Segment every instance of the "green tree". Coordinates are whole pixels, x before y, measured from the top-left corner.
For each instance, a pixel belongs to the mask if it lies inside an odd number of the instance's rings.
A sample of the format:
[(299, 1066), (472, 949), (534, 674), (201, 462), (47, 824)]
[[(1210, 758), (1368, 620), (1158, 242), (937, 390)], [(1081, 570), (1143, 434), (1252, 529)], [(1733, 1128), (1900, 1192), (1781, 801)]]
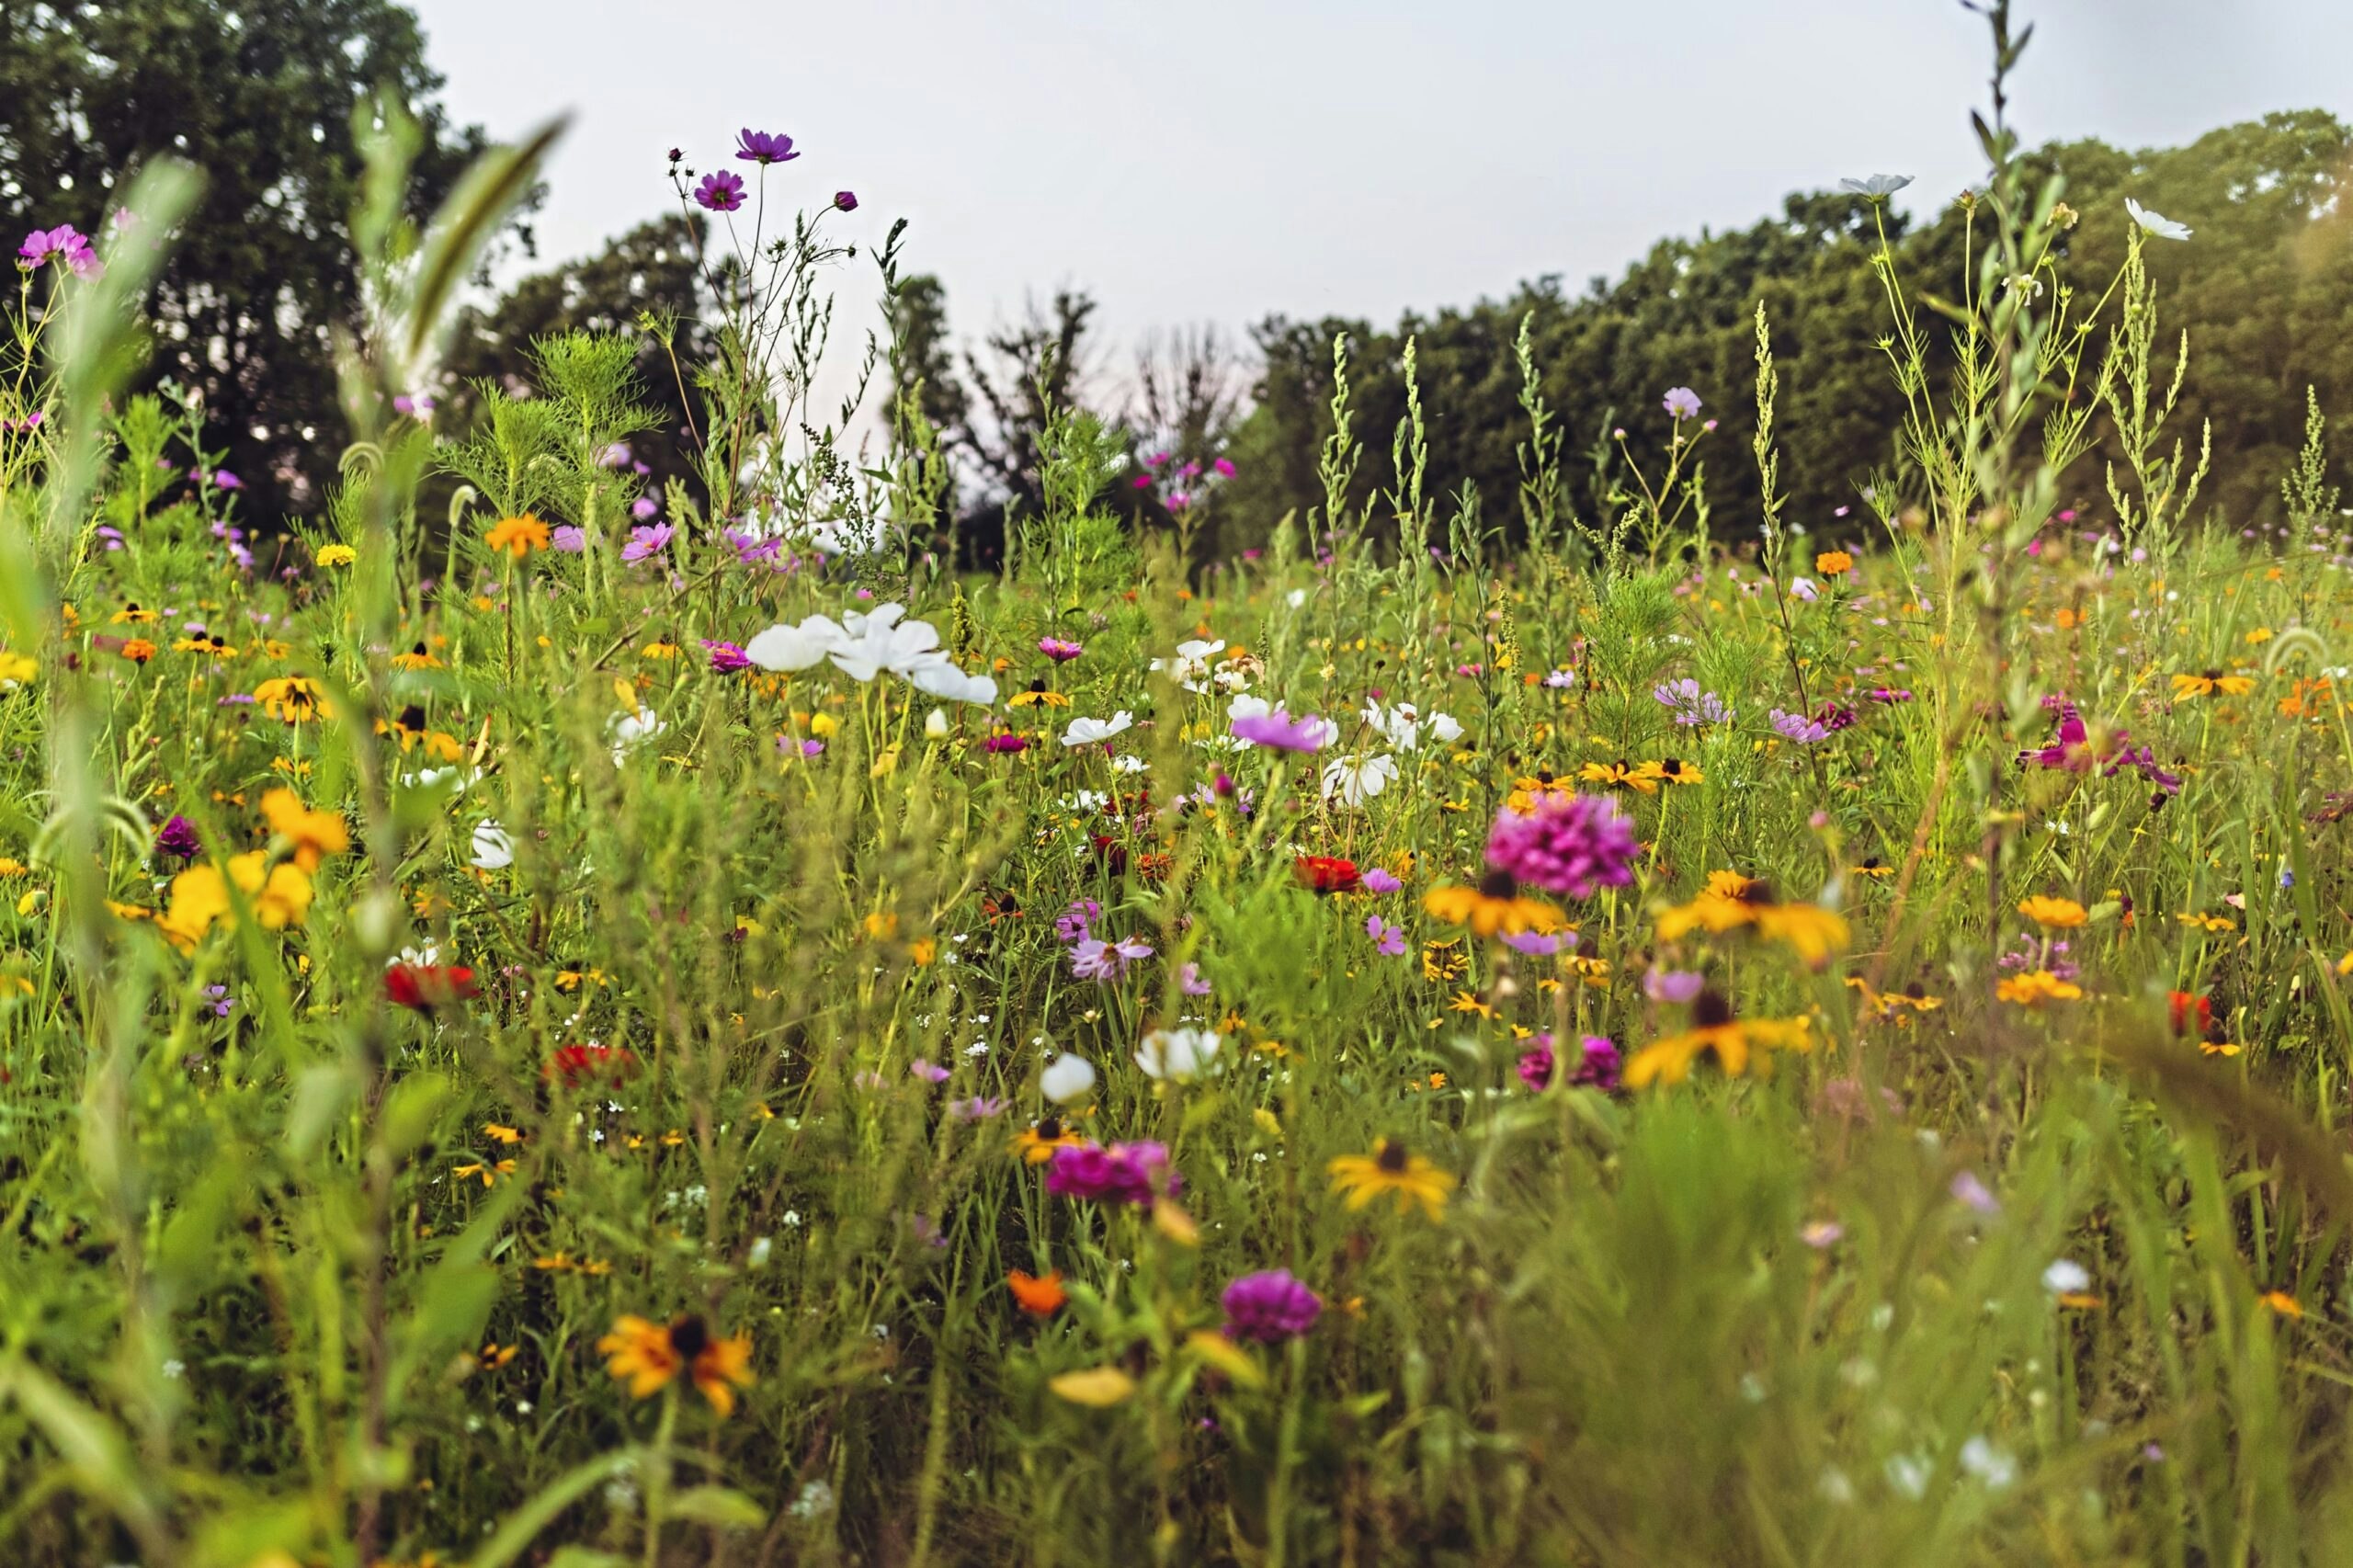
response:
[(111, 217), (118, 186), (148, 159), (173, 153), (205, 168), (210, 183), (165, 265), (152, 301), (159, 332), (150, 379), (169, 377), (201, 394), (211, 437), (226, 446), (225, 465), (244, 481), (248, 511), (260, 519), (318, 506), (338, 445), (335, 335), (361, 326), (364, 302), (347, 222), (358, 202), (362, 168), (353, 121), (379, 94), (405, 105), (422, 133), (408, 199), (414, 217), (428, 215), (486, 141), (479, 127), (452, 128), (436, 98), (443, 79), (429, 68), (415, 16), (392, 0), (147, 0), (135, 4), (0, 6), (0, 219), (9, 233), (67, 222), (92, 233)]

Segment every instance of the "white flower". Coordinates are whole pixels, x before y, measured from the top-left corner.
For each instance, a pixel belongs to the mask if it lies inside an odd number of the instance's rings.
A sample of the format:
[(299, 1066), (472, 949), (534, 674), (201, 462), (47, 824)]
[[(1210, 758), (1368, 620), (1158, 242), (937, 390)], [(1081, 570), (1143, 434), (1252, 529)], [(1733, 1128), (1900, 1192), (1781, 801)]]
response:
[(1337, 757), (1326, 764), (1322, 772), (1322, 788), (1324, 798), (1353, 807), (1380, 793), (1395, 778), (1398, 769), (1394, 758), (1387, 756), (1367, 757), (1358, 754)]
[(1983, 1435), (1967, 1439), (1960, 1451), (1959, 1461), (1961, 1470), (1981, 1481), (1990, 1489), (1999, 1490), (2013, 1484), (2018, 1475), (2018, 1462), (2010, 1453), (1994, 1447)]
[(1096, 1069), (1086, 1060), (1073, 1053), (1064, 1052), (1056, 1055), (1041, 1073), (1040, 1083), (1040, 1091), (1052, 1104), (1063, 1105), (1083, 1098), (1092, 1091), (1097, 1080)]
[(992, 676), (968, 674), (941, 655), (938, 662), (919, 665), (904, 676), (909, 684), (918, 690), (941, 699), (983, 706), (993, 705), (997, 696), (997, 684)]
[(514, 845), (510, 835), (494, 820), (485, 820), (475, 827), (472, 835), (472, 867), (484, 871), (500, 870), (511, 866), (514, 860)]
[(2154, 236), (2178, 241), (2188, 241), (2193, 231), (2188, 226), (2143, 208), (2136, 199), (2127, 197), (2125, 204), (2133, 222), (2145, 232)]
[(1133, 1060), (1147, 1075), (1154, 1079), (1185, 1082), (1211, 1070), (1222, 1038), (1211, 1030), (1181, 1028), (1173, 1030), (1156, 1029), (1144, 1035)]
[(1882, 199), (1897, 192), (1913, 183), (1914, 176), (1885, 174), (1875, 174), (1862, 179), (1847, 178), (1840, 180), (1841, 187), (1847, 191), (1874, 199)]
[(1061, 744), (1067, 747), (1101, 743), (1127, 730), (1132, 725), (1132, 715), (1129, 710), (1120, 710), (1108, 721), (1085, 717), (1074, 718), (1061, 739)]
[(1286, 600), (1289, 607), (1295, 609), (1303, 607), (1309, 596), (1305, 588), (1294, 588), (1287, 594)]
[(2084, 1292), (2091, 1284), (2091, 1276), (2081, 1265), (2070, 1259), (2062, 1258), (2052, 1262), (2041, 1274), (2041, 1282), (2046, 1290), (2055, 1294), (2075, 1294)]
[(1114, 772), (1125, 775), (1136, 775), (1147, 771), (1149, 764), (1142, 757), (1120, 754), (1111, 759), (1111, 767)]
[(902, 621), (905, 608), (894, 602), (878, 606), (872, 612), (847, 614), (843, 619), (844, 639), (830, 653), (835, 666), (862, 683), (871, 680), (884, 669), (910, 680), (917, 670), (944, 663), (937, 630), (926, 621)]
[(446, 781), (450, 782), (450, 792), (453, 797), (461, 793), (478, 776), (453, 767), (440, 768), (423, 768), (403, 777), (402, 781), (405, 786), (419, 790), (436, 789)]
[(933, 709), (926, 715), (922, 731), (927, 739), (938, 740), (947, 737), (949, 726), (946, 710), (941, 709)]
[(1172, 659), (1154, 659), (1149, 667), (1154, 671), (1166, 671), (1175, 681), (1188, 690), (1198, 693), (1206, 691), (1210, 656), (1225, 650), (1226, 644), (1222, 639), (1214, 641), (1190, 640), (1179, 644)]
[(745, 647), (745, 656), (754, 664), (768, 671), (798, 671), (811, 667), (843, 644), (847, 638), (843, 628), (824, 615), (813, 615), (798, 625), (777, 624), (755, 635)]
[(640, 743), (665, 733), (668, 727), (651, 708), (641, 708), (636, 710), (615, 715), (610, 726), (615, 761), (619, 763), (629, 749)]
[(1362, 713), (1368, 723), (1401, 750), (1417, 750), (1420, 736), (1425, 728), (1438, 744), (1449, 744), (1463, 733), (1460, 722), (1441, 711), (1424, 719), (1414, 705), (1401, 702), (1385, 710), (1376, 702), (1370, 702)]

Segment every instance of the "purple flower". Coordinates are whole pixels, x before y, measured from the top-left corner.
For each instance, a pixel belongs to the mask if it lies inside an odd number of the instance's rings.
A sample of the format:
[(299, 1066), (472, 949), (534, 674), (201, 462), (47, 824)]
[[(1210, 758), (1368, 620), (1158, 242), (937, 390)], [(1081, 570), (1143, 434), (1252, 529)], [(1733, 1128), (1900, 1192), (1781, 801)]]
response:
[(763, 539), (740, 530), (730, 528), (723, 531), (723, 537), (735, 551), (741, 564), (750, 564), (766, 561), (774, 561), (781, 552), (783, 541), (781, 536)]
[(676, 529), (668, 524), (653, 524), (632, 527), (630, 540), (621, 550), (620, 558), (626, 564), (643, 561), (660, 552), (675, 535)]
[(1915, 694), (1908, 689), (1880, 687), (1872, 689), (1867, 694), (1870, 700), (1888, 705), (1894, 705), (1912, 701)]
[(1580, 1041), (1581, 1060), (1568, 1081), (1574, 1085), (1593, 1087), (1607, 1092), (1614, 1092), (1620, 1087), (1622, 1073), (1622, 1058), (1618, 1047), (1605, 1037), (1586, 1036)]
[(1677, 421), (1687, 420), (1697, 416), (1702, 405), (1702, 401), (1696, 392), (1687, 387), (1677, 387), (1666, 392), (1663, 399), (1664, 410)]
[(232, 472), (222, 470), (213, 474), (212, 483), (218, 489), (233, 492), (244, 488), (242, 479)]
[(1540, 1093), (1551, 1085), (1556, 1063), (1554, 1054), (1548, 1036), (1540, 1036), (1537, 1043), (1522, 1053), (1517, 1065), (1517, 1073), (1529, 1089)]
[(1563, 689), (1574, 687), (1576, 676), (1574, 671), (1567, 668), (1553, 668), (1543, 678), (1542, 684), (1549, 688)]
[(704, 639), (702, 644), (708, 653), (710, 670), (720, 674), (730, 674), (738, 672), (749, 667), (750, 662), (744, 649), (738, 645), (725, 641)]
[(1188, 961), (1181, 966), (1178, 977), (1179, 991), (1184, 994), (1196, 996), (1211, 994), (1214, 988), (1201, 974), (1198, 963)]
[(1232, 478), (1236, 472), (1234, 464), (1227, 458), (1220, 457), (1213, 460), (1211, 466), (1214, 472), (1221, 478)]
[(1703, 691), (1695, 678), (1686, 677), (1677, 681), (1662, 683), (1654, 688), (1653, 695), (1655, 700), (1674, 710), (1674, 720), (1679, 725), (1689, 727), (1730, 722), (1735, 715), (1716, 694)]
[(835, 209), (846, 213), (855, 211), (859, 204), (854, 192), (846, 189), (835, 192), (834, 199), (834, 205)]
[(203, 1005), (217, 1017), (228, 1017), (235, 1006), (226, 984), (207, 985), (205, 993), (207, 999)]
[(1056, 938), (1067, 946), (1077, 943), (1090, 936), (1092, 921), (1102, 914), (1099, 903), (1091, 899), (1079, 899), (1072, 902), (1055, 920), (1054, 928)]
[(1071, 966), (1074, 978), (1091, 980), (1103, 983), (1110, 983), (1120, 978), (1124, 971), (1109, 943), (1092, 937), (1085, 937), (1071, 947)]
[(721, 212), (731, 212), (740, 208), (745, 200), (745, 183), (740, 176), (722, 170), (707, 174), (692, 193), (696, 203), (707, 210)]
[(1679, 1005), (1693, 1001), (1704, 987), (1704, 977), (1700, 972), (1654, 969), (1646, 973), (1643, 983), (1644, 994), (1654, 1001)]
[(1384, 869), (1376, 867), (1364, 870), (1360, 883), (1365, 891), (1378, 894), (1391, 893), (1400, 891), (1404, 884), (1398, 878)]
[(1548, 794), (1539, 799), (1529, 815), (1503, 811), (1492, 827), (1486, 851), (1487, 863), (1522, 883), (1579, 899), (1589, 898), (1601, 888), (1631, 885), (1638, 844), (1631, 821), (1607, 797)]
[(915, 1077), (935, 1085), (946, 1082), (950, 1075), (950, 1069), (920, 1057), (911, 1063), (911, 1073)]
[(974, 1096), (971, 1098), (949, 1102), (946, 1108), (950, 1116), (961, 1120), (975, 1121), (992, 1119), (1005, 1111), (1007, 1102), (1002, 1097)]
[(1225, 1334), (1231, 1338), (1278, 1344), (1304, 1335), (1313, 1329), (1324, 1306), (1319, 1296), (1286, 1270), (1277, 1269), (1240, 1276), (1229, 1284), (1220, 1298), (1226, 1316)]
[(1773, 729), (1783, 738), (1796, 744), (1809, 745), (1827, 738), (1831, 732), (1828, 726), (1802, 713), (1792, 713), (1774, 707), (1769, 715)]
[(631, 516), (642, 522), (648, 521), (658, 516), (661, 508), (659, 500), (651, 495), (642, 495), (631, 503)]
[(1165, 1146), (1151, 1141), (1105, 1145), (1092, 1143), (1057, 1148), (1047, 1173), (1047, 1189), (1052, 1196), (1147, 1206), (1157, 1197), (1173, 1196), (1180, 1184), (1169, 1163)]
[(1040, 640), (1037, 645), (1040, 652), (1057, 664), (1067, 662), (1080, 657), (1084, 651), (1082, 644), (1051, 637), (1046, 637)]
[(175, 813), (159, 831), (154, 844), (158, 851), (185, 861), (191, 860), (202, 850), (200, 837), (193, 824), (183, 816)]
[(734, 156), (740, 161), (753, 162), (763, 166), (791, 160), (801, 155), (793, 150), (793, 141), (790, 136), (754, 131), (746, 128), (739, 131), (739, 145)]
[(560, 552), (576, 554), (585, 551), (586, 537), (584, 530), (575, 525), (564, 524), (551, 530), (550, 541), (551, 548)]
[(1001, 733), (988, 736), (983, 743), (983, 749), (992, 754), (1003, 754), (1018, 753), (1027, 749), (1029, 744), (1026, 738), (1017, 733)]
[(1973, 1172), (1964, 1170), (1957, 1174), (1950, 1182), (1949, 1189), (1952, 1197), (1977, 1213), (1989, 1216), (1999, 1213), (2000, 1203)]
[(1551, 957), (1574, 948), (1577, 938), (1574, 932), (1544, 933), (1523, 931), (1501, 933), (1498, 939), (1514, 950), (1529, 957)]
[(1815, 602), (1819, 597), (1819, 591), (1811, 579), (1802, 575), (1792, 579), (1789, 592), (1791, 597), (1804, 602)]
[(1365, 927), (1368, 936), (1375, 941), (1377, 951), (1384, 956), (1394, 957), (1403, 956), (1406, 950), (1404, 932), (1401, 926), (1388, 923), (1377, 915), (1368, 917)]
[(18, 251), (18, 265), (25, 270), (33, 270), (53, 258), (84, 278), (94, 277), (101, 268), (89, 239), (67, 224), (45, 231), (36, 230), (28, 233)]
[(1279, 710), (1266, 714), (1246, 716), (1232, 720), (1231, 732), (1237, 739), (1282, 750), (1313, 754), (1333, 737), (1334, 727), (1319, 716), (1295, 720)]

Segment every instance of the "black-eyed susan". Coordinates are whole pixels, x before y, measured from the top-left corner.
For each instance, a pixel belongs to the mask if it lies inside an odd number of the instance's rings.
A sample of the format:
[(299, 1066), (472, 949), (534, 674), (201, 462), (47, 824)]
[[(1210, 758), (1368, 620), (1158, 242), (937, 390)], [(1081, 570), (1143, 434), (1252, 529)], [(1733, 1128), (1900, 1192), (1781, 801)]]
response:
[(2030, 1008), (2039, 1008), (2052, 1001), (2080, 999), (2084, 994), (2081, 987), (2047, 968), (2004, 978), (1996, 983), (1995, 994), (1998, 1000)]
[(143, 607), (136, 601), (129, 601), (122, 609), (116, 612), (110, 617), (110, 624), (124, 624), (142, 625), (154, 623), (159, 618), (158, 611)]
[(1849, 869), (1850, 874), (1874, 880), (1881, 880), (1895, 875), (1896, 868), (1888, 864), (1877, 856), (1870, 856)]
[[(1460, 937), (1427, 940), (1423, 947), (1421, 955), (1424, 978), (1432, 983), (1451, 984), (1460, 980), (1469, 970), (1469, 955)], [(2353, 953), (2347, 953), (2348, 960), (2353, 960)]]
[(316, 870), (325, 856), (344, 853), (349, 846), (349, 834), (344, 818), (338, 813), (309, 809), (291, 790), (273, 789), (261, 797), (260, 809), (274, 834), (290, 841), (292, 861), (305, 872)]
[(1772, 1050), (1808, 1051), (1812, 1045), (1809, 1017), (1783, 1019), (1743, 1019), (1735, 1017), (1729, 1003), (1713, 990), (1703, 990), (1693, 1005), (1690, 1028), (1653, 1041), (1627, 1062), (1624, 1081), (1631, 1088), (1643, 1088), (1654, 1082), (1676, 1083), (1683, 1082), (1700, 1055), (1713, 1053), (1721, 1069), (1729, 1076), (1745, 1075), (1753, 1058), (1763, 1071)]
[(1065, 695), (1049, 688), (1044, 680), (1032, 680), (1027, 688), (1014, 694), (1006, 699), (1006, 706), (1014, 708), (1028, 707), (1063, 708), (1070, 706), (1071, 699)]
[(722, 1418), (733, 1412), (736, 1388), (749, 1388), (755, 1380), (749, 1365), (751, 1346), (748, 1335), (716, 1339), (699, 1315), (682, 1314), (665, 1326), (633, 1315), (623, 1315), (616, 1319), (611, 1332), (598, 1339), (597, 1349), (607, 1358), (607, 1369), (613, 1378), (626, 1381), (631, 1396), (642, 1400), (660, 1392), (683, 1372)]
[(415, 642), (408, 651), (392, 655), (391, 663), (397, 668), (407, 671), (444, 667), (443, 663), (430, 649), (425, 641), (420, 640)]
[(311, 678), (297, 673), (263, 681), (254, 689), (253, 699), (268, 715), (294, 724), (334, 716), (334, 709), (321, 686)]
[(1424, 907), (1434, 917), (1459, 926), (1465, 926), (1483, 937), (1526, 932), (1550, 932), (1564, 926), (1566, 920), (1559, 909), (1545, 902), (1521, 895), (1517, 881), (1506, 872), (1492, 869), (1475, 886), (1449, 885), (1433, 888), (1425, 895)]
[(2236, 674), (2226, 674), (2215, 669), (2208, 669), (2202, 672), (2175, 675), (2170, 678), (2175, 699), (2211, 697), (2219, 695), (2239, 696), (2250, 692), (2255, 683), (2253, 677)]
[(1662, 759), (1642, 763), (1638, 771), (1640, 777), (1660, 783), (1694, 786), (1704, 782), (1704, 772), (1698, 765), (1672, 756)]
[(1580, 781), (1606, 788), (1629, 790), (1647, 794), (1656, 794), (1659, 788), (1659, 778), (1648, 770), (1649, 765), (1634, 766), (1621, 760), (1614, 762), (1588, 762), (1580, 768)]
[(1049, 1116), (1018, 1133), (1012, 1142), (1012, 1149), (1027, 1164), (1034, 1165), (1046, 1164), (1051, 1161), (1057, 1150), (1067, 1147), (1083, 1147), (1087, 1142), (1086, 1138), (1069, 1129), (1059, 1118)]
[(1850, 929), (1842, 915), (1813, 904), (1779, 903), (1768, 883), (1728, 871), (1711, 873), (1705, 890), (1690, 903), (1663, 911), (1657, 918), (1655, 931), (1661, 940), (1674, 941), (1698, 929), (1717, 935), (1745, 927), (1768, 939), (1779, 940), (1792, 948), (1808, 966), (1818, 969), (1847, 943)]
[(1417, 1202), (1433, 1221), (1442, 1217), (1445, 1202), (1457, 1184), (1455, 1177), (1419, 1154), (1411, 1153), (1402, 1142), (1384, 1137), (1369, 1155), (1346, 1155), (1330, 1160), (1327, 1168), (1333, 1178), (1333, 1191), (1347, 1194), (1347, 1208), (1358, 1211), (1384, 1195), (1395, 1195), (1400, 1213), (1409, 1213)]

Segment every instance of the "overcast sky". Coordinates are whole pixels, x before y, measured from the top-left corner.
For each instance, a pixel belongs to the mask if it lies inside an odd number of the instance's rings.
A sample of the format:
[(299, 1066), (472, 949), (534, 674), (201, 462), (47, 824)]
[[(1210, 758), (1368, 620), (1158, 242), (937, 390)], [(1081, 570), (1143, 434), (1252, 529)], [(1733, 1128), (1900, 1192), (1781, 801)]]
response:
[[(1966, 111), (1984, 99), (1984, 27), (1954, 0), (1204, 0), (1157, 6), (1104, 0), (412, 0), (455, 116), (506, 136), (564, 107), (578, 118), (551, 170), (542, 254), (570, 258), (668, 204), (663, 154), (676, 143), (699, 169), (722, 166), (742, 125), (791, 134), (806, 155), (769, 174), (775, 196), (814, 203), (847, 187), (864, 203), (841, 232), (871, 240), (907, 216), (912, 266), (944, 277), (955, 329), (970, 334), (1017, 314), (1026, 297), (1068, 282), (1093, 291), (1113, 336), (1205, 321), (1240, 329), (1271, 312), (1375, 318), (1500, 293), (1526, 277), (1615, 273), (1660, 235), (1743, 225), (1776, 210), (1784, 193), (1881, 169), (1920, 176), (1911, 196), (1941, 200), (1979, 172)], [(2095, 134), (2126, 145), (2166, 144), (2266, 110), (2318, 106), (2353, 117), (2353, 0), (2019, 0), (2038, 30), (2014, 93), (2014, 118), (2029, 141)]]

